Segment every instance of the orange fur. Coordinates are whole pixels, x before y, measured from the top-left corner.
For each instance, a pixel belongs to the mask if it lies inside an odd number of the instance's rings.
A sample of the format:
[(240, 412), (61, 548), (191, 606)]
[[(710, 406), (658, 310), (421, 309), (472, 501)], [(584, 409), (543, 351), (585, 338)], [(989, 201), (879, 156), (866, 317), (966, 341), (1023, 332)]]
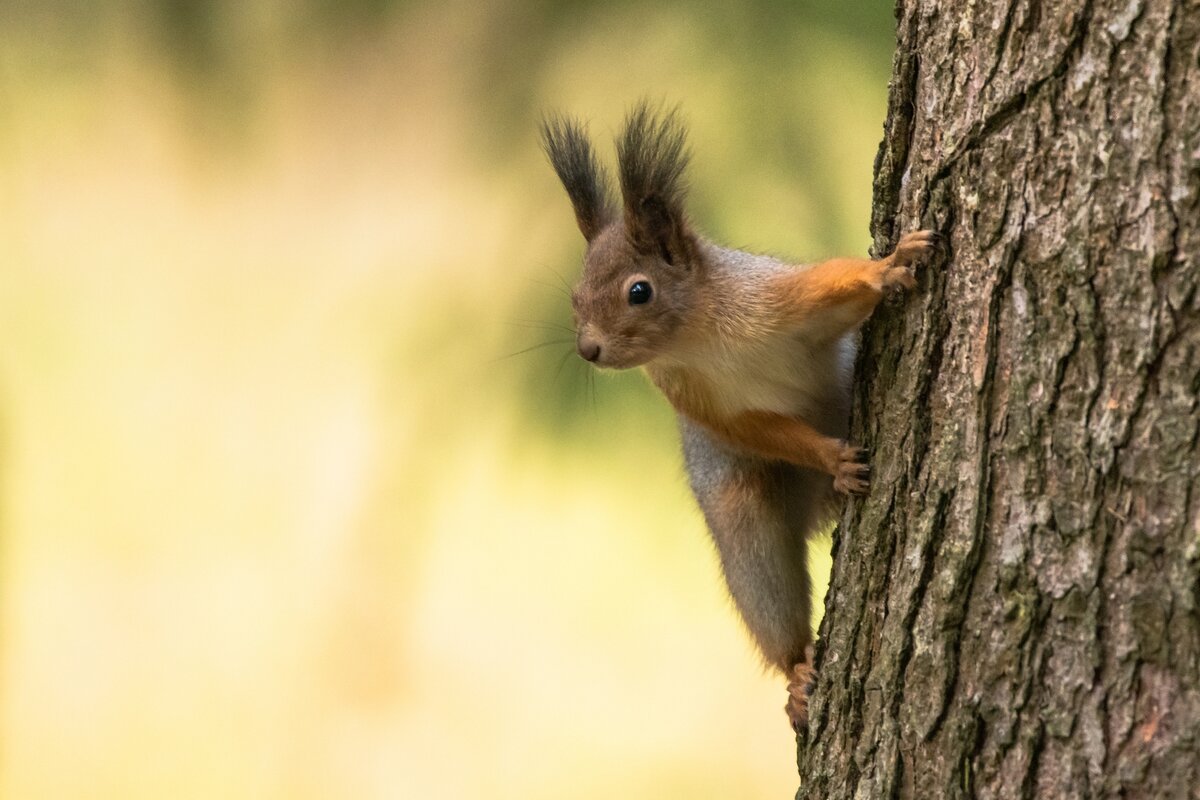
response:
[(799, 322), (810, 321), (814, 315), (823, 315), (831, 311), (845, 313), (850, 328), (864, 320), (882, 298), (884, 262), (852, 258), (836, 258), (819, 263), (808, 268), (784, 273), (779, 280), (779, 291), (788, 312)]
[(719, 436), (744, 449), (769, 459), (781, 460), (835, 475), (842, 445), (838, 439), (824, 436), (802, 419), (772, 412), (748, 411), (728, 419), (701, 419), (697, 420)]
[(675, 370), (668, 376), (654, 375), (656, 381), (675, 409), (706, 428), (730, 444), (768, 459), (779, 460), (835, 474), (841, 443), (836, 438), (824, 436), (801, 418), (765, 411), (744, 411), (732, 416), (723, 415), (718, 410), (719, 406), (702, 378), (691, 371)]

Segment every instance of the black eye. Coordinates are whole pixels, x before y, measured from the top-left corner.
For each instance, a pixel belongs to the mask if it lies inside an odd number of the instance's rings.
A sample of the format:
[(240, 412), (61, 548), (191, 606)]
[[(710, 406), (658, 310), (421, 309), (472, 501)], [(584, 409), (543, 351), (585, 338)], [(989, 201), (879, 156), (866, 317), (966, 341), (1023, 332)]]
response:
[(652, 288), (649, 282), (645, 281), (638, 281), (630, 286), (628, 300), (631, 305), (637, 305), (646, 303), (651, 299), (653, 292)]

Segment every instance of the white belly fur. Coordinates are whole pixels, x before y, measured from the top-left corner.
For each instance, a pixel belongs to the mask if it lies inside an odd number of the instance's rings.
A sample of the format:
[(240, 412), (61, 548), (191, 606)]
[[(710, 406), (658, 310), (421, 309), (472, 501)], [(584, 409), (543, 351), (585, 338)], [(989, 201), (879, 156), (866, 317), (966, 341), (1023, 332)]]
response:
[(855, 358), (855, 341), (853, 333), (836, 342), (815, 344), (798, 335), (773, 336), (765, 340), (732, 348), (726, 347), (715, 348), (704, 358), (693, 360), (690, 366), (700, 372), (713, 389), (722, 413), (730, 415), (749, 410), (767, 411), (802, 417), (815, 423), (829, 414), (839, 412), (829, 404), (843, 405), (833, 398), (846, 396)]

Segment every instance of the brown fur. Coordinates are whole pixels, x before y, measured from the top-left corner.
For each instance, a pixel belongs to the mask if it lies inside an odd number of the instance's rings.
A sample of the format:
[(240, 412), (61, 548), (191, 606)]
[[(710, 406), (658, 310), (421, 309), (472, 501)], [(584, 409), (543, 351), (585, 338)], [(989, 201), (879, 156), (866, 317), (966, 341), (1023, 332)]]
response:
[[(578, 126), (569, 127), (570, 159), (560, 155), (556, 162), (588, 243), (582, 277), (572, 296), (580, 347), (601, 368), (643, 367), (678, 412), (690, 482), (712, 533), (731, 594), (766, 663), (790, 676), (788, 712), (795, 726), (803, 724), (811, 673), (810, 601), (805, 537), (829, 520), (837, 494), (866, 492), (868, 469), (859, 450), (845, 441), (855, 332), (890, 288), (914, 288), (913, 263), (931, 253), (938, 237), (927, 230), (903, 236), (894, 254), (879, 260), (841, 258), (802, 267), (719, 247), (699, 236), (684, 217), (682, 172), (687, 160), (682, 127), (673, 112), (659, 117), (644, 103), (633, 110), (617, 143), (624, 212), (619, 220), (607, 215), (608, 200), (592, 189), (604, 186)], [(650, 301), (633, 304), (628, 291), (636, 281), (652, 286)]]

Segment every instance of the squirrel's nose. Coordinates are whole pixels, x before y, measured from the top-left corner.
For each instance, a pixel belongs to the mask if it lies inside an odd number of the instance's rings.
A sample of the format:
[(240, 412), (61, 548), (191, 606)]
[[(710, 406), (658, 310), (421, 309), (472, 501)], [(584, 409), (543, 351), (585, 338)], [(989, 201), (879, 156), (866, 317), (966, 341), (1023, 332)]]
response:
[(581, 357), (590, 362), (598, 361), (601, 350), (599, 343), (587, 337), (580, 337), (577, 343), (577, 348)]

